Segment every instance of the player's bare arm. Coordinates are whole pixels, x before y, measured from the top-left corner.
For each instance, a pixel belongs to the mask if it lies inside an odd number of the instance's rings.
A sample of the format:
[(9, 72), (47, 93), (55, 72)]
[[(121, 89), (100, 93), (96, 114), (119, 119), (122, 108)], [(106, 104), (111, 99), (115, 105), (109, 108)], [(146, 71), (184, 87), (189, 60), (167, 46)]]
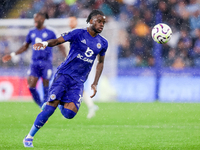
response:
[(56, 39), (53, 39), (39, 43), (34, 44), (33, 47), (35, 50), (40, 50), (42, 47), (45, 48), (48, 46), (49, 47), (53, 47), (60, 44), (64, 43), (65, 41), (62, 36)]
[(25, 42), (21, 48), (15, 52), (13, 52), (2, 57), (2, 60), (4, 63), (10, 60), (12, 60), (10, 59), (16, 55), (20, 54), (27, 50), (29, 46), (29, 45), (30, 44)]
[(97, 88), (98, 82), (102, 72), (104, 64), (104, 60), (105, 56), (102, 56), (98, 55), (98, 62), (96, 68), (96, 72), (94, 81), (91, 86), (91, 88), (93, 91), (93, 95), (89, 97), (93, 98), (96, 94), (97, 92)]

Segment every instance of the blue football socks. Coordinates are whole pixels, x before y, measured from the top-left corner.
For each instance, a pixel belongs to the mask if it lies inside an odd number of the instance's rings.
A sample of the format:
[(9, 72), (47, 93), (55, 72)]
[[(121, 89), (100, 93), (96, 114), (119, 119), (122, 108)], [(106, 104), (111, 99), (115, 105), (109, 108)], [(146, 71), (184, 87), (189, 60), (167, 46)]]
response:
[(39, 129), (45, 124), (48, 119), (54, 112), (56, 108), (57, 107), (49, 106), (51, 105), (46, 105), (44, 109), (41, 113), (39, 113), (34, 123), (34, 124), (31, 129), (29, 133), (32, 137), (36, 134)]
[(32, 88), (30, 87), (29, 89), (35, 102), (41, 107), (42, 103), (40, 99), (39, 93), (37, 92), (36, 88)]
[(33, 125), (29, 133), (29, 136), (30, 134), (33, 138), (34, 136), (37, 132), (37, 131), (40, 129), (34, 126), (36, 125)]

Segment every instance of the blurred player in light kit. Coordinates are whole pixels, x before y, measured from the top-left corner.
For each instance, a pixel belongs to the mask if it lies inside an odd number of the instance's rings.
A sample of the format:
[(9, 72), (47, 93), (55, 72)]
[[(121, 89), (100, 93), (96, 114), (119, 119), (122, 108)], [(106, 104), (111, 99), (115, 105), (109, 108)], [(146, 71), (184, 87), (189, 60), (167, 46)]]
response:
[[(95, 105), (93, 101), (90, 97), (88, 93), (84, 90), (83, 95), (83, 100), (86, 104), (88, 108), (88, 113), (87, 118), (91, 118), (95, 116), (95, 112), (99, 109), (97, 105)], [(71, 16), (70, 18), (69, 16), (69, 25), (71, 29), (73, 29), (77, 27), (78, 21), (76, 17), (75, 16)], [(67, 52), (69, 52), (70, 47), (71, 46), (67, 44)]]
[(62, 114), (65, 118), (70, 119), (74, 118), (77, 113), (79, 109), (81, 104), (84, 86), (84, 83), (87, 79), (96, 58), (96, 56), (98, 60), (96, 68), (96, 73), (91, 88), (93, 90), (93, 94), (91, 98), (95, 96), (97, 92), (97, 85), (103, 69), (105, 56), (108, 47), (108, 43), (106, 39), (99, 35), (103, 30), (106, 19), (102, 11), (97, 10), (93, 10), (89, 15), (86, 21), (90, 26), (86, 28), (82, 29), (75, 29), (67, 33), (63, 33), (59, 38), (46, 41), (39, 43), (33, 45), (34, 49), (41, 51), (41, 48), (52, 47), (63, 43), (69, 41), (70, 43), (70, 50), (66, 60), (58, 67), (52, 84), (49, 90), (48, 101), (43, 107), (43, 111), (39, 113), (30, 131), (27, 136), (23, 139), (23, 143), (25, 147), (33, 147), (33, 139), (35, 135), (48, 119), (54, 112), (59, 105), (60, 110)]
[[(33, 48), (32, 59), (30, 64), (30, 68), (27, 73), (28, 73), (28, 81), (29, 89), (32, 95), (34, 100), (38, 105), (40, 107), (42, 107), (43, 103), (47, 100), (48, 91), (49, 87), (49, 80), (51, 79), (53, 71), (51, 70), (53, 69), (52, 64), (52, 48), (50, 47), (44, 47), (46, 48), (41, 48), (41, 50), (36, 52)], [(44, 13), (40, 13), (35, 14), (34, 17), (34, 22), (35, 28), (31, 29), (26, 37), (26, 40), (22, 47), (17, 50), (16, 52), (12, 52), (11, 54), (5, 55), (2, 59), (3, 63), (8, 61), (12, 59), (11, 58), (28, 50), (28, 48), (30, 44), (34, 45), (36, 43), (49, 40), (52, 39), (56, 39), (56, 35), (54, 31), (53, 30), (49, 28), (44, 26), (44, 23), (45, 19), (48, 19), (48, 15)], [(43, 102), (40, 98), (39, 94), (36, 89), (36, 85), (39, 78), (43, 78), (43, 83), (44, 95)], [(65, 48), (63, 45), (59, 45), (59, 50), (64, 54), (62, 55), (66, 56)]]

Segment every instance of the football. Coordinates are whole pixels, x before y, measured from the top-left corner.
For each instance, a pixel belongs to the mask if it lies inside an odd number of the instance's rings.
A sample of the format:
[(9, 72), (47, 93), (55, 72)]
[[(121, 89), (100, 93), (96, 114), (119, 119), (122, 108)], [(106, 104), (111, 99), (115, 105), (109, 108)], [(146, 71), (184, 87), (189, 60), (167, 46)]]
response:
[(158, 43), (161, 44), (167, 43), (171, 38), (172, 34), (172, 30), (171, 29), (168, 25), (163, 23), (158, 23), (160, 24), (155, 25), (153, 28), (151, 33), (152, 35), (153, 40)]

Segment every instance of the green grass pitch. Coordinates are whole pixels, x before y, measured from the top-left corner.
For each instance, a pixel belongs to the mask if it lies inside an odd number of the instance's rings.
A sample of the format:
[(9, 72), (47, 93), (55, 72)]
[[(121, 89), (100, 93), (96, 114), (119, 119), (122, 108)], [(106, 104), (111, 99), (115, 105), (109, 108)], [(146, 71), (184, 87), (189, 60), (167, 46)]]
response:
[[(34, 149), (43, 150), (191, 150), (200, 149), (200, 103), (134, 103), (117, 103), (97, 103), (100, 109), (97, 112), (95, 117), (91, 119), (87, 119), (87, 106), (83, 103), (76, 117), (71, 120), (64, 119), (58, 109), (56, 111), (50, 118), (48, 122), (40, 130), (34, 137)], [(0, 102), (0, 150), (19, 150), (28, 149), (23, 147), (22, 141), (24, 137), (29, 131), (36, 117), (40, 110), (33, 102)]]

